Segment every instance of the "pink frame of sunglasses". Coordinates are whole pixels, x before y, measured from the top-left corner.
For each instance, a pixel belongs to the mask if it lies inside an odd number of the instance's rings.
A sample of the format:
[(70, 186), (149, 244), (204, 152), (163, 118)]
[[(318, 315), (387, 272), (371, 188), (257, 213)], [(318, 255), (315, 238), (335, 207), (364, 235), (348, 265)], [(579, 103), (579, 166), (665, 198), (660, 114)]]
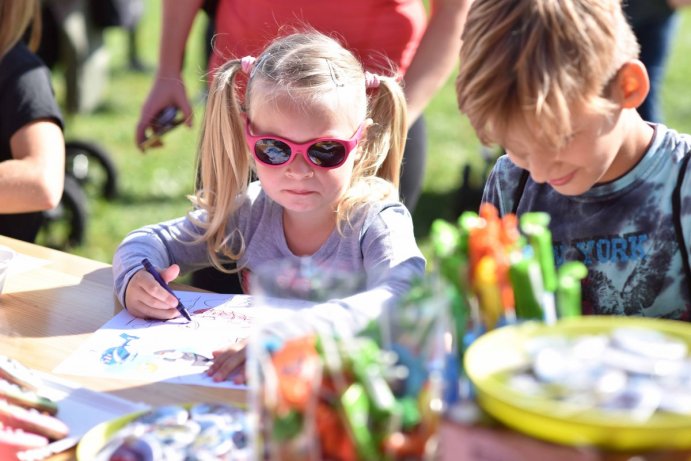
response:
[[(295, 158), (299, 151), (308, 164), (325, 169), (332, 169), (340, 167), (347, 159), (350, 154), (355, 148), (362, 137), (366, 123), (363, 121), (358, 128), (355, 134), (349, 139), (341, 139), (329, 137), (319, 138), (302, 143), (297, 143), (288, 139), (273, 135), (255, 135), (251, 133), (250, 127), (251, 123), (249, 118), (245, 117), (245, 136), (250, 149), (256, 160), (264, 165), (271, 167), (279, 167), (289, 165)], [(345, 149), (345, 151), (337, 162), (331, 165), (325, 165), (318, 155), (316, 156), (310, 153), (317, 144), (334, 143), (339, 145)], [(257, 144), (263, 141), (271, 142), (271, 147), (279, 149), (285, 158), (285, 150), (276, 144), (281, 143), (288, 147), (288, 155), (286, 160), (280, 163), (272, 163), (261, 157), (258, 153)], [(321, 148), (327, 151), (331, 149), (322, 146)], [(266, 157), (270, 158), (267, 154)]]

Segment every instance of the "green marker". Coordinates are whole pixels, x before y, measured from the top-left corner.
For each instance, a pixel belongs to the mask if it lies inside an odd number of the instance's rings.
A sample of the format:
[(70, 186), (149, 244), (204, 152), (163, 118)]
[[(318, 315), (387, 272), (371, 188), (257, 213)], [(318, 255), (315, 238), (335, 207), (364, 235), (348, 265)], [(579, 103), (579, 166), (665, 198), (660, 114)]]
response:
[(368, 423), (370, 412), (370, 402), (362, 385), (358, 383), (352, 383), (341, 396), (341, 405), (349, 430), (358, 453), (362, 459), (379, 459), (380, 453), (376, 445), (373, 435), (368, 428)]
[(542, 277), (540, 267), (537, 261), (531, 257), (521, 256), (518, 260), (510, 265), (509, 270), (509, 276), (514, 294), (514, 301), (517, 320), (543, 320), (542, 300), (543, 296)]
[(581, 261), (570, 261), (563, 264), (558, 271), (557, 306), (560, 318), (576, 317), (582, 315), (581, 284), (581, 280), (587, 276), (587, 268)]
[(555, 293), (557, 289), (557, 279), (552, 242), (552, 236), (548, 227), (550, 220), (550, 216), (544, 212), (529, 212), (523, 214), (520, 218), (520, 228), (527, 237), (529, 243), (532, 248), (540, 267), (544, 292), (542, 299), (543, 317), (546, 324), (553, 324), (556, 320)]
[(528, 239), (529, 244), (532, 246), (536, 258), (539, 263), (543, 279), (543, 284), (545, 291), (555, 293), (557, 286), (557, 279), (552, 242), (552, 236), (548, 226), (550, 221), (550, 217), (547, 213), (541, 212), (531, 212), (523, 214), (520, 218), (520, 225), (521, 229)]

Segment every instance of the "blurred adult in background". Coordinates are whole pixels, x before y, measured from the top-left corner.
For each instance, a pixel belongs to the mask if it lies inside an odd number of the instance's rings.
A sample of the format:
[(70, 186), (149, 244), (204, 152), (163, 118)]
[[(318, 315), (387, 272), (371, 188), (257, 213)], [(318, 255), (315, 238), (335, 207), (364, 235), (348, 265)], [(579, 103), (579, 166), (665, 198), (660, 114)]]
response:
[(625, 0), (623, 3), (624, 11), (633, 29), (641, 48), (640, 58), (647, 68), (650, 82), (650, 90), (647, 97), (638, 110), (644, 120), (659, 123), (663, 122), (663, 115), (661, 97), (661, 89), (672, 44), (678, 27), (679, 15), (676, 10), (682, 6), (691, 4), (691, 0)]
[(110, 54), (105, 42), (105, 33), (108, 29), (119, 28), (127, 33), (127, 54), (129, 69), (135, 71), (143, 71), (147, 69), (139, 58), (136, 35), (144, 9), (144, 0), (41, 0), (42, 12), (42, 38), (37, 53), (48, 67), (52, 69), (59, 64), (65, 81), (65, 87), (63, 109), (69, 114), (93, 112), (101, 106), (105, 99), (110, 75)]
[(412, 212), (418, 200), (424, 178), (426, 159), (426, 131), (422, 116), (423, 110), (454, 69), (460, 47), (460, 36), (470, 0), (429, 0), (430, 14), (426, 13), (423, 0), (269, 0), (186, 0), (163, 0), (162, 28), (158, 69), (153, 86), (142, 109), (136, 132), (137, 145), (144, 140), (146, 129), (158, 112), (168, 105), (179, 107), (187, 120), (191, 121), (192, 111), (181, 74), (185, 45), (196, 13), (203, 7), (209, 12), (209, 3), (215, 3), (215, 34), (209, 68), (210, 72), (228, 59), (257, 54), (271, 40), (283, 31), (308, 25), (325, 34), (335, 36), (360, 58), (370, 72), (386, 73), (392, 64), (402, 77), (408, 105), (410, 128), (403, 166), (400, 191), (403, 201)]
[[(34, 241), (42, 222), (42, 211), (54, 208), (61, 199), (64, 181), (65, 146), (62, 117), (55, 99), (48, 69), (34, 53), (40, 37), (40, 8), (38, 0), (0, 0), (0, 234), (28, 241)], [(23, 40), (25, 33), (31, 27), (28, 46)]]

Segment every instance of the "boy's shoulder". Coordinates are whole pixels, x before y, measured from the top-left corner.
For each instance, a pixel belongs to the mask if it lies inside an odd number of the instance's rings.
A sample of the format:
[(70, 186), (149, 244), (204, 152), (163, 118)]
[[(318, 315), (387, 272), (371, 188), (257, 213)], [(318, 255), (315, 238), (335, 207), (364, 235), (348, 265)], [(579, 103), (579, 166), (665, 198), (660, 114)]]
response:
[(661, 141), (659, 147), (661, 149), (674, 153), (677, 161), (678, 161), (685, 155), (689, 154), (691, 150), (691, 134), (679, 132), (662, 124), (655, 125), (656, 131), (656, 137), (660, 137)]
[(489, 175), (484, 188), (482, 201), (494, 204), (498, 209), (502, 215), (511, 212), (515, 212), (515, 205), (519, 201), (529, 177), (529, 172), (515, 165), (505, 153), (497, 159)]

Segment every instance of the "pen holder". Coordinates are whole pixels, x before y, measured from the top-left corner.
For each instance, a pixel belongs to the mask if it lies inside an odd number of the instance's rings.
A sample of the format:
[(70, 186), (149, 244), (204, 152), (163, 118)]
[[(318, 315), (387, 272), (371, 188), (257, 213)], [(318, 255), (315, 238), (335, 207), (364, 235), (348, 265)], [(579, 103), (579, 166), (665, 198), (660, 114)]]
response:
[(356, 336), (340, 336), (331, 332), (314, 332), (294, 337), (282, 338), (260, 332), (252, 339), (248, 368), (257, 459), (284, 460), (365, 460), (432, 459), (436, 451), (436, 432), (441, 411), (445, 352), (444, 332), (446, 323), (447, 298), (437, 292), (425, 281), (420, 281), (403, 300), (388, 309)]

